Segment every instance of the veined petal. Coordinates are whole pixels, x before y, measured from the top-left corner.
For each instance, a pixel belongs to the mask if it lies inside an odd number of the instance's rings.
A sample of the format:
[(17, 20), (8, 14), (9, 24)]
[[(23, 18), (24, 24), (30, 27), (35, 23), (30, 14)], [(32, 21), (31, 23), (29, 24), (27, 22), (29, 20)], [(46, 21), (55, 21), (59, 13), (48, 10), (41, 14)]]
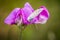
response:
[(20, 14), (20, 8), (15, 8), (8, 16), (4, 21), (6, 24), (15, 24), (15, 20)]

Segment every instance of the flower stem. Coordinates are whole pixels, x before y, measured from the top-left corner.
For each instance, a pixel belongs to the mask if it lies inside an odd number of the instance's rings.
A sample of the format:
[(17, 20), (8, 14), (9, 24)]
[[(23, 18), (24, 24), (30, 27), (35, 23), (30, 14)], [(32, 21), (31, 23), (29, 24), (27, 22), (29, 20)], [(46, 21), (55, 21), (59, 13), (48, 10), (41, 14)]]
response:
[(19, 40), (22, 40), (22, 33), (23, 29), (22, 31), (22, 26), (19, 26), (19, 30), (20, 32), (19, 36)]

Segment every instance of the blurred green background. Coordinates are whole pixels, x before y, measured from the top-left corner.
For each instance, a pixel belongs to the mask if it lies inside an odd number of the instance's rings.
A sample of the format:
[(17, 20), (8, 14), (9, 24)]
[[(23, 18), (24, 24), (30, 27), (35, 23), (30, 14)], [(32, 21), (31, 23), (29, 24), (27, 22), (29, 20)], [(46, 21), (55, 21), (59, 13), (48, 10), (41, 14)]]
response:
[[(19, 37), (19, 28), (16, 25), (13, 25), (11, 26), (11, 25), (8, 25), (4, 23), (4, 20), (12, 10), (17, 7), (23, 8), (24, 7), (24, 5), (26, 2), (29, 2), (34, 9), (36, 9), (43, 5), (46, 6), (46, 7), (49, 11), (50, 12), (50, 17), (48, 21), (46, 24), (36, 24), (36, 25), (34, 25), (32, 24), (32, 25), (28, 25), (24, 30), (22, 34), (22, 40), (60, 40), (60, 0), (0, 0), (0, 40), (18, 40)], [(8, 37), (8, 32), (9, 32), (9, 37)], [(8, 39), (9, 38), (9, 39)]]

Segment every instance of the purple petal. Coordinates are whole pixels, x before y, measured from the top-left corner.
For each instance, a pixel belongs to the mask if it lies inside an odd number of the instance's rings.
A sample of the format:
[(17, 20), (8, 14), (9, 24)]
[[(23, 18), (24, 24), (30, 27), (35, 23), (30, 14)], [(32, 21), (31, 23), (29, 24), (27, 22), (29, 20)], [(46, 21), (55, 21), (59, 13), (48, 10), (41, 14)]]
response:
[(41, 12), (40, 13), (37, 17), (38, 22), (37, 20), (35, 23), (39, 23), (44, 24), (46, 23), (50, 15), (49, 14), (48, 9), (47, 11), (46, 7), (42, 6), (39, 8), (43, 8), (43, 11)]
[(23, 21), (24, 24), (28, 24), (31, 23), (27, 21), (28, 16), (34, 11), (34, 10), (28, 2), (26, 3), (25, 4), (23, 9), (22, 7), (22, 9)]
[(20, 13), (20, 8), (15, 8), (8, 16), (4, 21), (6, 24), (15, 24), (16, 18), (19, 17)]
[(45, 8), (47, 7), (42, 6), (40, 7), (44, 9), (41, 14), (42, 15), (43, 15), (48, 18), (49, 17), (49, 13), (47, 9)]

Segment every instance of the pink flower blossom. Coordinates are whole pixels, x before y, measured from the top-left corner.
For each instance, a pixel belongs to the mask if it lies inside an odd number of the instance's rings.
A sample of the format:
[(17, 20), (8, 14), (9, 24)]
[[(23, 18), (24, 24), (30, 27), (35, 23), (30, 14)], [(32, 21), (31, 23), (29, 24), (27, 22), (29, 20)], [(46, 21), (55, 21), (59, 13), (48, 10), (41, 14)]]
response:
[(46, 23), (49, 17), (49, 13), (45, 6), (42, 6), (38, 9), (34, 11), (34, 10), (28, 2), (26, 3), (25, 4), (23, 8), (15, 8), (8, 16), (4, 21), (5, 23), (10, 25), (15, 24), (19, 24), (17, 25), (24, 24), (34, 24), (38, 23), (42, 24)]

